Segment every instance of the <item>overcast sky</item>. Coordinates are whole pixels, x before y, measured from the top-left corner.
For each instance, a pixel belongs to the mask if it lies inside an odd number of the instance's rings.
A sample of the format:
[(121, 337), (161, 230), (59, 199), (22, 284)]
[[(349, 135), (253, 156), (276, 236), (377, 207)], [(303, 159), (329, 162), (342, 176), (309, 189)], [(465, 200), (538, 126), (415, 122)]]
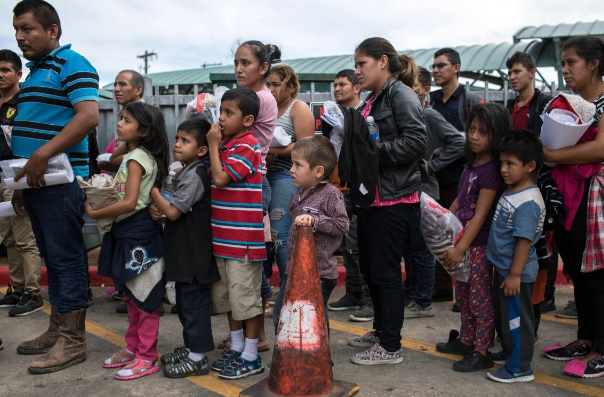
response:
[[(225, 1), (176, 0), (53, 0), (53, 4), (59, 13), (63, 29), (61, 44), (72, 43), (72, 49), (88, 58), (100, 74), (101, 85), (111, 82), (121, 69), (138, 69), (143, 62), (135, 57), (146, 50), (158, 52), (159, 57), (151, 63), (149, 73), (196, 68), (205, 62), (231, 64), (233, 44), (238, 40), (254, 39), (279, 45), (285, 59), (346, 54), (353, 52), (356, 45), (368, 37), (379, 36), (389, 39), (398, 50), (479, 44), (511, 42), (513, 35), (521, 26), (584, 22), (604, 19), (601, 0), (582, 0), (578, 2), (549, 0), (545, 7), (543, 1), (520, 0), (492, 1), (460, 0), (403, 1), (357, 0), (340, 1), (320, 0), (292, 1), (243, 0)], [(0, 48), (9, 48), (20, 54), (14, 38), (11, 10), (16, 0), (0, 0)]]

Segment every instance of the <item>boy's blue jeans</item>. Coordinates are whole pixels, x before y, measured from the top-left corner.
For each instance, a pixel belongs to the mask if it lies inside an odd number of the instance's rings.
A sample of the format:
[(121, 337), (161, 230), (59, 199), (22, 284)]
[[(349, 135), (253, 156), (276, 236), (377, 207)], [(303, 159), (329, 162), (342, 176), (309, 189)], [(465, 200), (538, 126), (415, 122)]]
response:
[(76, 181), (70, 183), (44, 187), (39, 189), (26, 189), (22, 191), (25, 208), (30, 218), (40, 256), (44, 259), (48, 275), (49, 298), (51, 304), (59, 314), (65, 314), (88, 307), (88, 299), (87, 295), (89, 280), (87, 250), (82, 230), (84, 223), (83, 216), (85, 212), (85, 195)]
[(412, 300), (416, 302), (420, 307), (425, 308), (432, 304), (432, 291), (435, 279), (435, 262), (434, 257), (429, 250), (426, 244), (420, 229), (421, 219), (421, 212), (419, 207), (417, 207), (409, 220), (409, 231), (406, 238), (403, 242), (403, 256), (405, 264), (406, 279), (404, 283), (406, 305)]

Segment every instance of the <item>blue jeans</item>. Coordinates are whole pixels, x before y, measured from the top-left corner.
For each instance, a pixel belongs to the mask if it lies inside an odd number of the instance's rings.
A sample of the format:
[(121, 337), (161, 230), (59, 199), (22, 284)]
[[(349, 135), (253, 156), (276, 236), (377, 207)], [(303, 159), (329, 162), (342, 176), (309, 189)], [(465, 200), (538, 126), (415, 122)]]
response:
[(292, 196), (297, 190), (291, 179), (290, 172), (281, 170), (269, 173), (268, 180), (270, 184), (271, 194), (271, 199), (269, 209), (270, 224), (273, 237), (275, 255), (281, 279), (283, 280), (288, 259), (287, 247), (287, 243), (291, 222), (289, 211), (289, 205)]
[[(321, 278), (321, 283), (322, 295), (327, 326), (328, 332), (329, 334), (329, 321), (327, 304), (330, 298), (331, 294), (333, 290), (337, 285), (337, 279), (329, 279)], [(273, 320), (274, 324), (275, 334), (277, 334), (278, 327), (280, 314), (283, 302), (284, 295), (286, 284), (287, 275), (283, 275), (281, 284), (279, 292), (276, 299), (273, 311)]]
[(420, 307), (425, 308), (432, 304), (432, 291), (435, 279), (435, 262), (434, 257), (429, 250), (426, 244), (420, 229), (421, 217), (421, 212), (419, 206), (409, 219), (409, 227), (408, 238), (403, 241), (403, 256), (405, 263), (406, 279), (404, 283), (406, 303), (413, 299)]
[(72, 183), (50, 186), (38, 189), (23, 189), (23, 198), (26, 210), (30, 218), (40, 256), (44, 259), (48, 275), (49, 298), (51, 304), (59, 314), (66, 314), (89, 306), (87, 294), (89, 280), (87, 250), (82, 230), (84, 223), (83, 216), (85, 212), (85, 195), (76, 181)]

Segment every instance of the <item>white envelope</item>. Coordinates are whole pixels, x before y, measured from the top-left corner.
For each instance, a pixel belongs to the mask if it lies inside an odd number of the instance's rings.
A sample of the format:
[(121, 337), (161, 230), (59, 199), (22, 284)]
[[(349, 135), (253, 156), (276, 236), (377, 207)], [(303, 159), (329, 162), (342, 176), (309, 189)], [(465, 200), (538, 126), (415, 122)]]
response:
[(0, 204), (0, 218), (3, 218), (17, 215), (15, 211), (11, 202), (3, 202), (1, 203)]
[[(577, 143), (593, 122), (593, 118), (587, 123), (579, 125), (570, 125), (562, 124), (551, 118), (549, 114), (542, 115), (543, 123), (541, 134), (541, 139), (543, 144), (551, 150), (555, 150), (573, 146)], [(556, 165), (555, 163), (546, 163), (547, 166), (552, 167)]]

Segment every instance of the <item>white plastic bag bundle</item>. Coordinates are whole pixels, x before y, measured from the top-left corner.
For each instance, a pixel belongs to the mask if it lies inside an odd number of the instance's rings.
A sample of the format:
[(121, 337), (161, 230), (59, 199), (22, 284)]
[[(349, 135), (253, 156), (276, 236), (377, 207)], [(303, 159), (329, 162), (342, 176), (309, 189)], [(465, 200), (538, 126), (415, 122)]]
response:
[[(82, 177), (77, 177), (78, 184), (87, 196), (87, 201), (95, 210), (106, 207), (118, 201), (117, 192), (117, 188), (112, 177), (107, 174), (96, 174), (88, 181), (84, 181)], [(110, 231), (113, 223), (116, 217), (97, 219), (97, 226), (100, 234), (103, 235)]]
[(269, 147), (274, 148), (285, 147), (292, 143), (292, 138), (281, 126), (277, 126), (274, 131), (273, 137)]
[(332, 101), (328, 101), (323, 104), (324, 113), (321, 117), (322, 120), (332, 126), (333, 128), (330, 138), (331, 143), (333, 144), (336, 151), (338, 158), (339, 156), (344, 139), (345, 128), (344, 123), (344, 116), (342, 112), (337, 103)]
[[(445, 260), (444, 253), (455, 246), (457, 242), (461, 239), (465, 231), (462, 224), (456, 216), (448, 210), (439, 205), (435, 200), (423, 192), (420, 197), (421, 221), (421, 231), (427, 246), (438, 262), (442, 265)], [(449, 269), (443, 266), (452, 277), (459, 281), (468, 282), (470, 275), (470, 270), (469, 255), (467, 251), (459, 266), (454, 269)]]
[(228, 88), (223, 86), (218, 86), (214, 91), (214, 96), (216, 105), (213, 111), (213, 122), (217, 124), (220, 114), (220, 109), (222, 97), (225, 92), (228, 91)]
[(188, 103), (186, 109), (186, 119), (201, 117), (206, 119), (209, 123), (214, 123), (214, 118), (216, 107), (216, 102), (215, 98), (212, 94), (206, 93), (202, 93)]
[[(48, 165), (44, 177), (45, 182), (47, 186), (60, 184), (71, 183), (74, 179), (73, 171), (67, 156), (64, 152), (48, 160)], [(15, 159), (0, 161), (0, 165), (4, 187), (14, 190), (28, 189), (31, 187), (27, 185), (27, 179), (25, 175), (16, 182), (14, 180), (15, 175), (26, 165), (28, 159)]]

